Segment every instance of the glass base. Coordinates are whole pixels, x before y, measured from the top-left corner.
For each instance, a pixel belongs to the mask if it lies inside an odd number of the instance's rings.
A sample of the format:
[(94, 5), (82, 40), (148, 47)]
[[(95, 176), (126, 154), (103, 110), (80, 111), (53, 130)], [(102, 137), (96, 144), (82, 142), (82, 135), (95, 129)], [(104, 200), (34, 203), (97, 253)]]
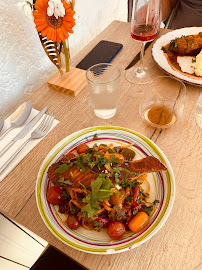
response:
[(147, 68), (142, 69), (142, 71), (140, 71), (138, 67), (133, 67), (129, 69), (126, 72), (126, 79), (130, 82), (136, 84), (146, 84), (150, 81), (151, 81), (152, 78), (150, 76), (146, 71)]
[(112, 109), (94, 109), (94, 111), (95, 115), (99, 117), (99, 118), (106, 119), (112, 118), (116, 113), (116, 108)]

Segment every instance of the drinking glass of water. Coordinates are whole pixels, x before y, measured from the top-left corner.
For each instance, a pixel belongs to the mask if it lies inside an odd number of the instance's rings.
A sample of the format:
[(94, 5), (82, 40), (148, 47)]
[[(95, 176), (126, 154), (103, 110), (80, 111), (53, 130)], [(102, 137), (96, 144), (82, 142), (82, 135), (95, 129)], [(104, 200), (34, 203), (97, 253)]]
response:
[(93, 66), (88, 69), (86, 73), (86, 76), (88, 80), (91, 98), (91, 100), (95, 115), (99, 117), (104, 119), (108, 119), (112, 117), (116, 114), (119, 97), (119, 81), (121, 73), (118, 67), (108, 63), (101, 63)]
[(149, 124), (157, 128), (167, 128), (181, 121), (183, 116), (185, 102), (186, 92), (186, 87), (184, 83), (179, 80), (172, 77), (166, 76), (158, 76), (149, 82), (149, 83), (144, 85), (144, 92), (142, 101), (139, 108), (140, 114), (143, 119)]

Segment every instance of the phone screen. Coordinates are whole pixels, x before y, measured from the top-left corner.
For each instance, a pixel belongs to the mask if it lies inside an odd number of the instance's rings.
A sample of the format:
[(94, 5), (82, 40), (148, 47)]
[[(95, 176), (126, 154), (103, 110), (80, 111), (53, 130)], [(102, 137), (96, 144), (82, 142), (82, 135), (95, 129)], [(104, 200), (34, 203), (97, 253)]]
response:
[(102, 40), (84, 57), (84, 59), (75, 67), (86, 70), (90, 67), (96, 64), (101, 63), (110, 63), (117, 54), (122, 49), (123, 45), (119, 43), (116, 43), (108, 41)]
[(71, 258), (64, 254), (54, 247), (50, 245), (49, 245), (47, 249), (44, 252), (34, 264), (30, 269), (31, 270), (46, 270), (44, 269), (51, 270), (61, 269), (81, 270), (89, 270)]

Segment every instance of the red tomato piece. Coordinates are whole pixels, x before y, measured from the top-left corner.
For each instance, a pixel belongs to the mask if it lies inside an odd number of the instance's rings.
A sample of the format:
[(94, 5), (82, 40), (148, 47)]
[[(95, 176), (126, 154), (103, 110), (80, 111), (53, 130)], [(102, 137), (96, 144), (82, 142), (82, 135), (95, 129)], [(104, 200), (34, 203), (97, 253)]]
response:
[(128, 225), (130, 221), (133, 217), (131, 210), (131, 208), (126, 215), (127, 219), (126, 220), (126, 224), (128, 227)]
[(57, 186), (54, 186), (50, 188), (47, 192), (47, 198), (48, 202), (55, 205), (60, 204), (63, 202), (62, 191), (62, 189), (61, 188)]
[(139, 204), (136, 202), (138, 198), (140, 195), (140, 188), (138, 185), (136, 188), (135, 186), (132, 190), (133, 194), (133, 199), (132, 203), (134, 207), (137, 207)]
[(61, 161), (67, 161), (71, 159), (76, 157), (73, 153), (69, 153), (67, 154), (63, 157), (62, 157)]
[(70, 229), (75, 230), (79, 228), (81, 224), (80, 221), (76, 215), (69, 214), (67, 220), (67, 224)]
[(77, 148), (77, 153), (80, 154), (85, 153), (86, 150), (90, 148), (85, 144), (80, 144)]
[(123, 236), (126, 230), (124, 224), (122, 222), (118, 221), (113, 221), (108, 225), (107, 230), (109, 237), (115, 240), (121, 239)]
[(104, 216), (100, 216), (102, 217), (98, 217), (96, 220), (97, 222), (102, 223), (102, 228), (107, 228), (109, 223), (110, 222), (108, 218)]

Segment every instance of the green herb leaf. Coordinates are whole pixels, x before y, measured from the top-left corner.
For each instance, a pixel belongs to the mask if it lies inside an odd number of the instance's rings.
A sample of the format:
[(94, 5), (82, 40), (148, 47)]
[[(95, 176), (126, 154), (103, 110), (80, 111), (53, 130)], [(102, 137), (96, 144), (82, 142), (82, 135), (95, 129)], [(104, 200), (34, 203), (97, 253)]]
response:
[(95, 230), (100, 230), (101, 227), (102, 229), (103, 224), (102, 223), (95, 220), (94, 222), (93, 220), (93, 226)]
[(101, 189), (98, 191), (105, 192), (109, 192), (112, 196), (113, 193), (120, 194), (124, 195), (125, 194), (117, 190), (107, 190)]
[(156, 199), (155, 201), (154, 199), (153, 205), (157, 205), (155, 204), (160, 203), (160, 201)]
[(55, 173), (62, 174), (63, 173), (73, 166), (73, 163), (68, 164), (64, 163), (60, 165), (59, 166), (55, 171)]
[(98, 135), (96, 133), (93, 137), (93, 139), (98, 139)]
[(133, 213), (131, 214), (136, 215), (138, 213), (138, 209), (134, 209)]
[(163, 50), (164, 53), (168, 53), (167, 52), (164, 46), (163, 47), (162, 45), (161, 50)]
[(87, 191), (86, 187), (79, 181), (78, 183)]
[(84, 206), (81, 210), (83, 212), (84, 216), (85, 218), (85, 216), (92, 217), (101, 209), (99, 205), (99, 202), (97, 202), (91, 201), (91, 202)]
[(111, 158), (106, 162), (110, 164), (113, 163), (119, 163), (120, 159), (117, 157), (114, 156), (116, 155), (112, 155)]
[(72, 185), (73, 183), (72, 182), (68, 180), (64, 180), (64, 177), (63, 177), (59, 179), (58, 182), (65, 185)]
[(133, 200), (133, 196), (129, 196), (124, 199), (127, 201), (132, 201)]
[(124, 182), (120, 183), (120, 187), (121, 185), (124, 189), (125, 188), (129, 186), (131, 191), (132, 191), (133, 188), (139, 186), (139, 183), (136, 181), (131, 182), (133, 181), (122, 181)]
[(141, 210), (142, 211), (148, 214), (149, 216), (153, 209), (153, 206), (152, 205), (148, 207), (147, 206), (143, 206)]
[(172, 48), (176, 48), (178, 46), (177, 39), (178, 38), (171, 40), (169, 45), (168, 50), (171, 51), (174, 49)]
[(96, 180), (91, 182), (91, 193), (90, 193), (82, 200), (85, 204), (86, 203), (88, 204), (84, 206), (81, 211), (82, 211), (84, 216), (92, 217), (101, 209), (99, 205), (99, 201), (100, 202), (107, 200), (113, 195), (113, 191), (111, 191), (111, 189), (113, 186), (113, 185), (109, 178), (107, 178), (105, 174), (99, 174), (99, 175), (96, 179)]
[(114, 153), (114, 151), (110, 148), (108, 148), (108, 152), (110, 153)]
[(70, 199), (70, 195), (65, 191), (67, 190), (63, 190), (62, 194), (63, 200), (66, 200)]
[(102, 146), (107, 147), (107, 145), (105, 144), (99, 144)]
[(71, 207), (70, 208), (70, 213), (73, 214), (78, 214), (76, 213), (80, 212), (80, 208), (79, 210), (76, 206), (75, 208)]

